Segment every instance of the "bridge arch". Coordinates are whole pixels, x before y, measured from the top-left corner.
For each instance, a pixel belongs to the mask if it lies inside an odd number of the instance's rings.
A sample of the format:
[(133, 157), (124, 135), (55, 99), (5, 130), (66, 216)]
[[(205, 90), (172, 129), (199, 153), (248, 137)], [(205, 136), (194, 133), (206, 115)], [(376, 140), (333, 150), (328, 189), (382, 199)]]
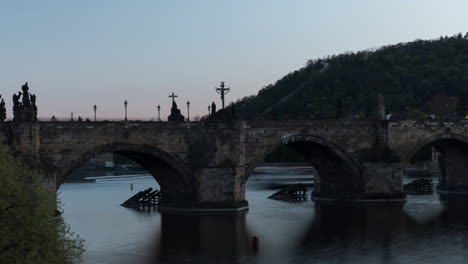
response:
[(402, 154), (402, 161), (407, 164), (413, 156), (425, 146), (430, 145), (441, 154), (438, 158), (438, 163), (440, 171), (438, 190), (444, 192), (456, 193), (457, 192), (468, 193), (468, 167), (465, 165), (468, 164), (468, 137), (460, 134), (448, 132), (443, 132), (427, 137), (415, 143), (413, 147), (406, 153)]
[(282, 146), (286, 146), (290, 147), (310, 161), (318, 173), (315, 177), (315, 188), (314, 193), (317, 195), (327, 195), (330, 193), (357, 193), (363, 191), (364, 185), (360, 166), (358, 162), (348, 153), (344, 149), (324, 138), (313, 135), (300, 133), (298, 134), (290, 134), (284, 135), (276, 139), (265, 147), (265, 148), (255, 160), (247, 170), (248, 174), (247, 177), (252, 173), (258, 163), (264, 161), (265, 157), (276, 149)]
[(414, 144), (412, 146), (407, 152), (403, 153), (402, 152), (401, 160), (404, 162), (408, 162), (411, 158), (415, 156), (417, 152), (427, 145), (443, 141), (452, 141), (453, 143), (457, 142), (465, 144), (468, 144), (468, 137), (460, 134), (448, 132), (442, 132), (444, 133), (440, 133), (433, 135), (430, 136), (418, 141)]
[(139, 164), (151, 174), (158, 183), (165, 194), (169, 199), (171, 195), (180, 197), (186, 195), (191, 195), (193, 186), (191, 174), (189, 169), (184, 165), (184, 161), (178, 157), (152, 145), (142, 144), (136, 144), (120, 142), (113, 142), (100, 145), (79, 151), (75, 151), (70, 155), (66, 155), (58, 162), (56, 170), (56, 184), (58, 188), (68, 175), (88, 161), (101, 154), (112, 153), (122, 156)]
[(360, 170), (358, 164), (344, 149), (337, 145), (321, 137), (305, 134), (290, 134), (281, 137), (280, 142), (281, 145), (285, 145), (304, 142), (308, 142), (325, 147), (326, 148), (339, 158), (343, 160), (349, 167), (351, 173), (356, 174), (360, 174)]

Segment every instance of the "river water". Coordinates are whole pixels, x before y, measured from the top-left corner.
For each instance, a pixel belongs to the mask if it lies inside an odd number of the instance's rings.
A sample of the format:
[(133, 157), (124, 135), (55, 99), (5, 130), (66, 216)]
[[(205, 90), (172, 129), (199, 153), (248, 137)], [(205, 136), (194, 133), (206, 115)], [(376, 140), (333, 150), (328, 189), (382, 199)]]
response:
[[(191, 216), (162, 214), (156, 211), (137, 211), (119, 206), (122, 202), (138, 191), (149, 187), (158, 188), (156, 183), (150, 175), (126, 175), (117, 177), (98, 178), (95, 183), (64, 183), (59, 190), (65, 220), (70, 224), (71, 229), (86, 240), (83, 263), (95, 264), (116, 263), (285, 263), (468, 263), (468, 199), (441, 201), (437, 195), (409, 196), (405, 206), (330, 206), (316, 205), (311, 201), (292, 203), (267, 199), (276, 190), (264, 190), (248, 188), (246, 194), (250, 209), (248, 213), (239, 215), (205, 215)], [(130, 190), (130, 184), (134, 184), (134, 191)], [(253, 242), (254, 237), (258, 238), (258, 243)]]

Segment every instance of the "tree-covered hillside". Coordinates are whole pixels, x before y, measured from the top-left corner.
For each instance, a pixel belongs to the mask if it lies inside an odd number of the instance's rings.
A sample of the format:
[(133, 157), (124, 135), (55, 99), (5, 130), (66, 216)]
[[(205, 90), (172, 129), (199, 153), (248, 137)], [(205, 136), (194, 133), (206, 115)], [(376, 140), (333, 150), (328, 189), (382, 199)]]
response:
[(440, 98), (461, 98), (468, 94), (468, 32), (465, 36), (461, 34), (451, 37), (442, 37), (436, 40), (421, 40), (382, 47), (376, 50), (368, 50), (355, 53), (347, 53), (309, 61), (305, 67), (288, 74), (274, 84), (268, 85), (260, 90), (256, 96), (249, 96), (235, 102), (235, 109), (241, 119), (324, 119), (335, 118), (337, 105), (340, 101), (344, 118), (350, 118), (357, 115), (361, 118), (370, 118), (374, 114), (377, 94), (381, 92), (384, 97), (387, 112), (391, 113), (393, 117), (412, 118), (424, 117), (434, 111), (430, 106), (436, 96)]

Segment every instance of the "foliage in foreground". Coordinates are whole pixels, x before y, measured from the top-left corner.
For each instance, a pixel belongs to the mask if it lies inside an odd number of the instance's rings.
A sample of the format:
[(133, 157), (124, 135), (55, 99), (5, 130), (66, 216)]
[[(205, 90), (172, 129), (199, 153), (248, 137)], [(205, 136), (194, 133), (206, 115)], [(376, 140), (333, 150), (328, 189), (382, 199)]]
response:
[(62, 264), (73, 263), (79, 260), (83, 251), (83, 240), (71, 233), (69, 228), (58, 214), (55, 193), (47, 189), (41, 181), (41, 175), (33, 171), (25, 164), (13, 156), (11, 152), (6, 146), (0, 145), (0, 263), (17, 264), (25, 263), (30, 264)]

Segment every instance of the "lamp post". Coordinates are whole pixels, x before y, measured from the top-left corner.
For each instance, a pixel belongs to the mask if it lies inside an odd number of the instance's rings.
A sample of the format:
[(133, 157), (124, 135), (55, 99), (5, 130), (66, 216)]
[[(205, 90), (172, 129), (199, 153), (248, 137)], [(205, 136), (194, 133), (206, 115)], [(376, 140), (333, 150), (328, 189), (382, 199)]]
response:
[(211, 106), (209, 104), (208, 109), (208, 113), (210, 116), (211, 112)]
[(127, 107), (128, 103), (126, 99), (124, 102), (125, 112), (125, 121), (127, 121)]
[(97, 120), (96, 115), (97, 107), (95, 104), (93, 108), (94, 110), (94, 118), (95, 116), (94, 120), (96, 123)]
[(157, 106), (158, 114), (158, 121), (161, 121), (160, 116), (160, 107), (161, 109), (160, 105)]
[(187, 112), (188, 110), (187, 116), (187, 120), (189, 123), (190, 119), (189, 115), (190, 111), (189, 113), (190, 102), (188, 101), (187, 101)]
[(73, 112), (71, 112), (71, 122), (75, 121), (73, 119)]

